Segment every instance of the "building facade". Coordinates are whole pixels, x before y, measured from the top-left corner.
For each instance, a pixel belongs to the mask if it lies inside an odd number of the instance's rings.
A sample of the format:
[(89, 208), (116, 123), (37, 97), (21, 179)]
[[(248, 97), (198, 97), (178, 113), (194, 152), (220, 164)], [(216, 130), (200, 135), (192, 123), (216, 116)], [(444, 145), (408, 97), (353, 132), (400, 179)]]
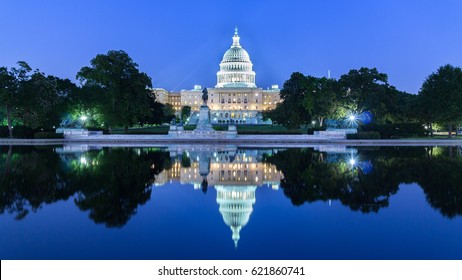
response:
[[(261, 116), (261, 112), (267, 110), (274, 109), (281, 100), (279, 95), (280, 91), (278, 86), (274, 85), (267, 90), (257, 87), (255, 78), (256, 74), (253, 70), (253, 65), (247, 52), (240, 44), (240, 38), (236, 27), (233, 38), (233, 42), (230, 48), (225, 53), (222, 60), (219, 65), (219, 70), (217, 73), (217, 83), (214, 88), (208, 88), (209, 98), (207, 104), (211, 111), (212, 123), (256, 124), (260, 123), (264, 123)], [(192, 90), (183, 90), (180, 92), (169, 92), (164, 89), (154, 89), (157, 100), (162, 103), (170, 102), (177, 111), (181, 110), (181, 106), (190, 106), (192, 112), (197, 112), (202, 104), (201, 96), (203, 88), (199, 85), (195, 85)]]

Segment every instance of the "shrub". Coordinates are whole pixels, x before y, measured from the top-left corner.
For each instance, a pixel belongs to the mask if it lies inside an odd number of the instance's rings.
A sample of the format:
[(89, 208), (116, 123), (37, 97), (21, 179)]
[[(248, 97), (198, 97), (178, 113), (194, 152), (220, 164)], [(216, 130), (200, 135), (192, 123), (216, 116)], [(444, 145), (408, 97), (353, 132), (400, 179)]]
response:
[(9, 137), (9, 133), (8, 128), (7, 126), (0, 126), (0, 138), (5, 138)]
[(46, 132), (40, 131), (42, 132), (37, 132), (34, 134), (34, 138), (37, 139), (64, 139), (63, 134), (59, 133), (51, 132)]
[(228, 130), (228, 126), (218, 125), (214, 125), (213, 128), (214, 130), (219, 131), (226, 131)]
[(387, 139), (413, 137), (423, 137), (427, 135), (426, 131), (422, 125), (418, 123), (398, 123), (396, 124), (372, 124), (363, 126), (362, 129), (364, 131), (374, 131), (379, 132), (382, 139)]
[[(19, 126), (19, 125), (13, 127), (13, 137), (16, 138), (33, 138), (34, 134), (34, 130), (31, 128), (24, 126)], [(9, 137), (9, 133), (8, 128), (7, 126), (0, 126), (0, 138), (5, 138)]]
[(380, 139), (381, 137), (380, 133), (379, 133), (375, 131), (363, 131), (355, 134), (348, 134), (346, 135), (346, 139)]
[(298, 135), (303, 134), (299, 131), (295, 130), (277, 131), (269, 131), (255, 130), (251, 130), (239, 131), (238, 129), (238, 134), (248, 134), (263, 135), (267, 134), (272, 135), (290, 135), (290, 134), (294, 135)]

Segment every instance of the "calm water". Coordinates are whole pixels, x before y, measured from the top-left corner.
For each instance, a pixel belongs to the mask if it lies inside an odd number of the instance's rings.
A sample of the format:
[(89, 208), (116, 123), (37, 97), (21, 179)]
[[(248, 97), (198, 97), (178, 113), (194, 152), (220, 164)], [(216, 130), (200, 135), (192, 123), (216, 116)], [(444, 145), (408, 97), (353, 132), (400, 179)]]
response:
[(0, 259), (462, 259), (462, 147), (330, 147), (278, 149), (239, 148), (235, 146), (176, 146), (161, 148), (67, 146), (63, 147), (0, 147)]

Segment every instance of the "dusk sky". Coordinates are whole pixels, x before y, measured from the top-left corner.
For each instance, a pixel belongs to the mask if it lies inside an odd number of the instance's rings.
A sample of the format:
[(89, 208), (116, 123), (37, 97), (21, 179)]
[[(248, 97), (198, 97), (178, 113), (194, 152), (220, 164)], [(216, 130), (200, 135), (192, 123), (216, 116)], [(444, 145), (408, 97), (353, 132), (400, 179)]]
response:
[(138, 65), (141, 71), (145, 72), (152, 78), (153, 86), (173, 90), (190, 89), (196, 84), (214, 88), (219, 64), (225, 51), (231, 46), (234, 27), (238, 26), (241, 45), (248, 51), (256, 73), (257, 86), (266, 88), (274, 84), (282, 85), (290, 76), (292, 72), (299, 71), (306, 75), (325, 76), (330, 68), (332, 78), (338, 78), (352, 69), (363, 67), (375, 67), (389, 76), (389, 82), (398, 89), (412, 93), (417, 93), (426, 77), (444, 64), (462, 66), (462, 1), (385, 1), (288, 1), (245, 1), (241, 0), (225, 1), (138, 1), (134, 0), (80, 1), (45, 0), (41, 1), (0, 0), (0, 66), (14, 66), (17, 61), (24, 60), (33, 68), (37, 68), (46, 73), (73, 80), (81, 67), (89, 65), (92, 58), (109, 50), (125, 50)]

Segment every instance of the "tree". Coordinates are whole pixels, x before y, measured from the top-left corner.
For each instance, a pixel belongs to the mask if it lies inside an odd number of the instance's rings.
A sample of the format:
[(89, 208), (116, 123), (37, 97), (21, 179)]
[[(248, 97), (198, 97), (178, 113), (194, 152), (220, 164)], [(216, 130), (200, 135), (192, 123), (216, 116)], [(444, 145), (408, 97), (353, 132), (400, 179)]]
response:
[(378, 72), (377, 68), (367, 68), (363, 67), (358, 70), (351, 70), (346, 74), (341, 76), (339, 80), (340, 89), (343, 95), (343, 106), (348, 110), (354, 113), (358, 114), (366, 111), (370, 111), (378, 121), (382, 121), (387, 115), (387, 105), (393, 92), (388, 83), (388, 77), (386, 74)]
[(42, 127), (45, 128), (50, 128), (59, 125), (66, 110), (66, 103), (70, 95), (70, 92), (76, 88), (74, 84), (69, 79), (64, 79), (64, 80), (54, 76), (47, 76), (38, 70), (37, 70), (31, 75), (30, 79), (23, 83), (23, 101), (17, 109), (23, 124), (32, 128)]
[(336, 119), (345, 115), (340, 105), (340, 97), (338, 93), (338, 82), (334, 79), (329, 79), (324, 77), (312, 79), (314, 80), (316, 89), (313, 93), (313, 117), (317, 119), (319, 126), (323, 126), (324, 119), (328, 118), (332, 119)]
[(436, 122), (448, 125), (448, 137), (451, 137), (452, 128), (457, 121), (462, 121), (462, 69), (459, 67), (454, 67), (448, 64), (449, 65), (442, 66), (435, 72), (428, 76), (424, 82), (419, 93), (419, 99), (424, 115), (423, 117), (425, 121), (429, 122), (430, 124)]
[(164, 123), (164, 111), (165, 105), (156, 101), (155, 99), (155, 95), (151, 93), (149, 100), (149, 108), (150, 114), (141, 119), (140, 123), (141, 125), (150, 124), (158, 124), (156, 125), (162, 124), (163, 121)]
[(104, 124), (110, 128), (114, 126), (123, 126), (126, 132), (128, 132), (128, 128), (145, 117), (149, 115), (149, 100), (150, 88), (152, 87), (151, 78), (145, 73), (138, 71), (138, 66), (129, 56), (126, 52), (111, 50), (106, 55), (100, 54), (91, 60), (91, 67), (84, 67), (78, 72), (77, 77), (85, 87), (97, 87), (101, 89), (101, 94), (98, 94), (97, 101), (101, 110), (104, 120)]
[(29, 76), (28, 74), (31, 70), (30, 66), (24, 61), (20, 61), (17, 63), (19, 66), (19, 68), (12, 67), (9, 71), (6, 67), (0, 67), (0, 104), (4, 104), (1, 109), (5, 111), (9, 133), (10, 138), (14, 137), (13, 136), (13, 122), (17, 115), (17, 108), (25, 101), (23, 92), (23, 88), (24, 82), (28, 80)]
[(166, 104), (162, 107), (163, 111), (163, 118), (164, 122), (169, 122), (173, 119), (176, 118), (175, 113), (175, 111), (172, 105), (170, 104)]
[(186, 123), (187, 117), (188, 119), (191, 114), (191, 107), (189, 106), (183, 106), (181, 110), (181, 119), (182, 119), (184, 123), (185, 121)]
[(302, 125), (305, 125), (311, 122), (313, 106), (313, 93), (316, 89), (313, 81), (314, 77), (307, 77), (297, 71), (291, 75), (290, 79), (285, 82), (279, 96), (283, 99), (283, 102), (277, 105), (275, 109), (264, 113), (263, 116), (265, 119), (269, 118), (273, 121), (291, 129), (298, 128)]

